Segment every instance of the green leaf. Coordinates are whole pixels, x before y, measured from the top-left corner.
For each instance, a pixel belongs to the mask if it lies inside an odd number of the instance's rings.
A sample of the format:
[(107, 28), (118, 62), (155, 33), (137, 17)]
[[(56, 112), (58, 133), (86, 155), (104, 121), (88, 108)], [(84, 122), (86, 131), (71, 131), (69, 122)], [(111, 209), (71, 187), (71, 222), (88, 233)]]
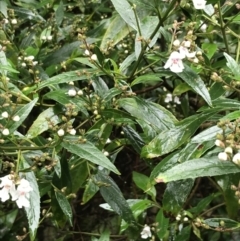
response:
[(42, 112), (37, 118), (29, 129), (26, 136), (31, 139), (37, 136), (45, 131), (49, 129), (49, 127), (48, 120), (55, 125), (56, 125), (62, 121), (54, 111), (55, 110), (51, 107)]
[(119, 215), (128, 223), (135, 223), (135, 220), (132, 212), (129, 206), (122, 193), (114, 181), (107, 175), (102, 171), (99, 170), (97, 174), (94, 176), (98, 183), (102, 184), (98, 187), (100, 188), (100, 192), (105, 201), (110, 205), (115, 212)]
[(229, 55), (227, 53), (223, 53), (227, 61), (226, 65), (227, 65), (230, 70), (233, 74), (234, 75), (236, 76), (240, 76), (240, 67), (236, 61)]
[(163, 211), (163, 209), (160, 209), (160, 210), (156, 216), (156, 223), (158, 224), (157, 228), (158, 232), (157, 230), (157, 235), (160, 240), (164, 238), (165, 234), (166, 235), (168, 230), (169, 220), (168, 218), (165, 218)]
[(214, 112), (221, 111), (217, 109), (213, 109), (208, 112), (207, 111), (198, 115), (194, 115), (187, 118), (177, 124), (177, 126), (169, 130), (165, 130), (163, 131), (159, 134), (147, 145), (142, 148), (141, 156), (143, 157), (152, 158), (157, 157), (170, 152), (174, 150), (190, 139), (191, 135), (193, 135), (200, 125), (204, 122), (210, 117), (216, 113)]
[(19, 73), (19, 71), (15, 70), (15, 69), (8, 65), (6, 66), (7, 65), (2, 65), (0, 66), (0, 72), (4, 72), (2, 71), (1, 70), (3, 70), (13, 73)]
[(110, 20), (108, 25), (106, 26), (107, 28), (105, 34), (103, 35), (100, 47), (100, 49), (105, 50), (109, 47), (109, 40), (113, 41), (110, 43), (114, 45), (115, 45), (125, 37), (126, 37), (127, 34), (129, 34), (129, 29), (127, 25), (123, 20), (118, 14), (116, 16), (115, 14), (108, 20)]
[[(23, 174), (26, 176), (26, 180), (28, 180), (33, 190), (34, 191), (29, 192), (30, 198), (29, 196), (30, 207), (25, 209), (29, 225), (30, 235), (30, 237), (31, 241), (34, 241), (39, 224), (40, 214), (40, 197), (39, 190), (35, 175), (34, 176), (34, 172), (27, 172)], [(23, 169), (27, 169), (31, 167), (30, 166), (26, 161), (22, 155), (21, 157), (21, 164)]]
[(114, 6), (114, 7), (119, 14), (126, 23), (130, 26), (137, 31), (138, 31), (136, 18), (133, 10), (131, 6), (128, 2), (129, 1), (123, 0), (111, 0), (111, 1)]
[(0, 1), (0, 11), (6, 19), (7, 17), (8, 19), (7, 8), (7, 3), (4, 1)]
[(39, 90), (45, 87), (49, 87), (49, 86), (63, 83), (67, 83), (71, 81), (84, 80), (89, 79), (89, 76), (94, 75), (101, 75), (101, 73), (100, 73), (95, 70), (91, 69), (86, 69), (88, 70), (69, 71), (71, 72), (62, 73), (46, 80), (42, 81), (38, 86), (37, 90)]
[(127, 111), (133, 116), (137, 118), (145, 121), (152, 125), (153, 128), (159, 131), (166, 130), (167, 130), (172, 127), (174, 127), (174, 125), (177, 121), (173, 114), (161, 106), (152, 102), (136, 97), (132, 98), (125, 98), (121, 99), (118, 101), (119, 105)]
[(132, 177), (135, 184), (142, 190), (152, 197), (153, 200), (155, 200), (156, 196), (156, 190), (154, 186), (153, 186), (149, 189), (148, 183), (149, 185), (149, 179), (146, 175), (133, 171), (132, 175), (133, 175)]
[(100, 151), (93, 145), (89, 142), (78, 144), (72, 142), (64, 141), (61, 145), (70, 152), (76, 155), (93, 163), (112, 171), (117, 174), (120, 174), (118, 170), (116, 168), (104, 154)]
[(204, 83), (200, 77), (189, 67), (186, 64), (183, 72), (179, 73), (176, 74), (182, 79), (198, 94), (206, 101), (209, 106), (212, 106), (211, 98), (207, 89)]
[(85, 188), (82, 199), (82, 203), (80, 204), (84, 204), (86, 203), (98, 192), (99, 188), (92, 179), (88, 179), (88, 181)]
[(67, 218), (71, 226), (72, 226), (72, 210), (68, 200), (67, 199), (64, 194), (59, 191), (55, 191), (55, 195), (59, 205), (61, 208), (63, 212)]
[(160, 74), (162, 73), (158, 74), (148, 74), (142, 75), (136, 78), (131, 84), (131, 86), (133, 86), (139, 84), (151, 84), (155, 82), (162, 82), (162, 79), (159, 78), (162, 76), (164, 76), (164, 74)]
[(141, 148), (143, 147), (145, 143), (141, 137), (132, 127), (128, 126), (123, 126), (122, 129), (124, 133), (124, 134), (128, 139), (133, 147), (137, 153), (140, 153), (141, 152)]
[(184, 83), (180, 83), (180, 84), (176, 86), (173, 92), (173, 95), (180, 95), (192, 89), (188, 84)]
[(163, 209), (168, 212), (170, 212), (174, 214), (177, 214), (182, 208), (182, 207), (186, 200), (194, 184), (194, 180), (192, 179), (187, 179), (185, 180), (181, 180), (173, 182), (168, 183), (167, 186), (167, 187), (164, 193), (163, 200)]
[(210, 60), (216, 52), (218, 47), (217, 46), (216, 44), (210, 43), (203, 43), (202, 45), (202, 49), (208, 58)]
[(191, 232), (191, 226), (186, 226), (188, 227), (184, 227), (176, 237), (174, 241), (189, 241), (190, 236)]
[(12, 132), (16, 130), (23, 122), (29, 115), (35, 105), (38, 100), (38, 98), (36, 98), (29, 103), (25, 105), (15, 113), (14, 112), (15, 117), (17, 114), (20, 118), (20, 120), (16, 122), (12, 122), (9, 127), (9, 131)]
[(57, 25), (60, 26), (63, 20), (64, 16), (64, 8), (63, 3), (61, 0), (55, 14), (56, 20)]
[(216, 228), (220, 228), (224, 230), (224, 228), (229, 229), (236, 229), (240, 228), (240, 223), (235, 221), (236, 220), (232, 220), (227, 218), (211, 218), (209, 219), (205, 219), (203, 222), (211, 227)]
[(221, 161), (216, 157), (212, 157), (210, 158), (204, 158), (194, 159), (181, 163), (170, 168), (164, 172), (162, 172), (157, 176), (155, 180), (158, 182), (169, 182), (179, 180), (183, 180), (189, 178), (194, 178), (208, 176), (215, 176), (228, 174), (233, 173), (238, 173), (240, 172), (240, 168), (239, 168), (231, 162), (229, 161)]

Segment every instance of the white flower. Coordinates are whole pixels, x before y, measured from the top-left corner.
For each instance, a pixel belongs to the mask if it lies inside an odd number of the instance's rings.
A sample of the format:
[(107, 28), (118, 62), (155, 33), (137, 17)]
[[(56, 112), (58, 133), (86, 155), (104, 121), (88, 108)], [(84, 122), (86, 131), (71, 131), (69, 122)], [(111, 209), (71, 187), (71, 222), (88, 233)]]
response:
[(18, 122), (20, 119), (21, 118), (17, 115), (12, 118), (14, 120), (12, 121)]
[(233, 152), (232, 148), (230, 147), (226, 147), (228, 148), (225, 148), (224, 152), (230, 154), (234, 153)]
[(180, 97), (175, 96), (173, 101), (175, 102), (173, 103), (180, 104), (181, 104), (181, 102), (179, 98)]
[(167, 103), (171, 102), (173, 99), (172, 98), (172, 94), (168, 93), (165, 98), (164, 102)]
[(147, 238), (152, 236), (150, 227), (149, 226), (145, 224), (145, 225), (141, 233), (141, 238), (143, 239), (147, 239)]
[(109, 156), (109, 152), (106, 151), (105, 150), (103, 154), (106, 156)]
[(96, 61), (97, 61), (97, 56), (98, 55), (94, 54), (91, 56), (91, 60)]
[(0, 188), (3, 188), (0, 191), (0, 197), (2, 202), (4, 202), (10, 198), (9, 194), (14, 195), (15, 193), (15, 185), (11, 175), (7, 175), (5, 176), (1, 178), (0, 177), (1, 181)]
[(22, 67), (26, 67), (26, 63), (24, 62), (22, 63), (21, 64)]
[(17, 24), (17, 19), (12, 19), (11, 22), (13, 25)]
[(48, 37), (47, 35), (47, 40), (50, 41), (51, 41), (53, 37), (50, 35)]
[(165, 69), (170, 68), (171, 71), (175, 73), (179, 73), (183, 71), (184, 67), (182, 61), (183, 57), (182, 56), (179, 52), (173, 51), (175, 52), (172, 52), (170, 56), (169, 57), (169, 58), (164, 66)]
[(195, 9), (204, 9), (206, 4), (206, 1), (204, 0), (192, 0), (193, 2), (193, 6), (194, 4)]
[(2, 130), (2, 134), (6, 136), (8, 136), (10, 132), (8, 132), (10, 131), (6, 128)]
[(86, 49), (84, 53), (86, 56), (89, 56), (90, 54), (89, 50)]
[(5, 111), (0, 115), (4, 118), (8, 118), (9, 114), (8, 116), (8, 112)]
[(179, 51), (182, 57), (182, 58), (189, 57), (187, 58), (191, 58), (195, 57), (196, 53), (196, 52), (189, 53), (189, 52), (188, 48), (184, 47), (185, 46), (180, 46)]
[(174, 40), (173, 44), (175, 47), (179, 47), (180, 46), (180, 42), (177, 38), (176, 40)]
[(17, 206), (20, 208), (25, 207), (30, 207), (30, 203), (28, 199), (29, 199), (29, 192), (33, 190), (31, 186), (30, 185), (29, 180), (28, 182), (25, 178), (21, 179), (16, 191), (12, 196), (12, 200), (15, 201), (16, 201)]
[(72, 97), (76, 96), (77, 93), (75, 89), (69, 89), (68, 91), (68, 95)]
[(33, 61), (35, 57), (31, 55), (23, 58), (25, 59), (23, 60), (32, 61)]
[(228, 157), (228, 156), (226, 152), (220, 152), (218, 155), (219, 160), (223, 161), (227, 161)]
[(60, 136), (63, 136), (65, 133), (63, 129), (59, 129), (57, 133), (59, 137)]
[(111, 140), (108, 138), (106, 142), (106, 144), (111, 143)]
[(76, 130), (74, 129), (72, 129), (68, 132), (72, 135), (75, 135), (76, 134)]
[(240, 153), (238, 153), (234, 155), (232, 160), (236, 165), (240, 165)]

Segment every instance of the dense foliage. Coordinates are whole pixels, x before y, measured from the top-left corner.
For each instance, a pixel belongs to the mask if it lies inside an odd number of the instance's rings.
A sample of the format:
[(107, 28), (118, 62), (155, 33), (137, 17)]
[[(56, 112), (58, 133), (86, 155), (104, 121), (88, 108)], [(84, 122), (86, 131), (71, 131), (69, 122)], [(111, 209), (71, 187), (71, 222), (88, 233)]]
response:
[(0, 240), (56, 240), (90, 240), (94, 241), (123, 240), (137, 240), (186, 241), (190, 240), (235, 241), (240, 239), (240, 221), (238, 216), (240, 199), (240, 113), (239, 109), (240, 75), (239, 59), (240, 53), (240, 22), (240, 1), (194, 0), (54, 0), (0, 0), (0, 152), (0, 200)]

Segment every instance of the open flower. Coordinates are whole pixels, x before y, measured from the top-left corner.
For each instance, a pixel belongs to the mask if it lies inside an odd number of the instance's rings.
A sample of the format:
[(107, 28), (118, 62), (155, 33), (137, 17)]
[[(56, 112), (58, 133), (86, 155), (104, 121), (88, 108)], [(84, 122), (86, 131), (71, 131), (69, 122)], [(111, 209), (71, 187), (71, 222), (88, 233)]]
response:
[(164, 66), (165, 69), (170, 68), (171, 71), (177, 73), (179, 73), (183, 71), (184, 67), (182, 61), (183, 57), (179, 52), (175, 51), (173, 52), (172, 52), (170, 56), (169, 57), (169, 58)]
[(13, 180), (11, 175), (7, 175), (5, 176), (1, 178), (0, 177), (1, 181), (0, 188), (3, 188), (0, 191), (0, 197), (2, 202), (4, 202), (10, 198), (9, 194), (13, 195), (11, 196), (15, 195), (15, 184)]
[(145, 224), (145, 225), (141, 233), (141, 238), (143, 239), (147, 239), (147, 238), (152, 236), (150, 227), (149, 226)]
[(193, 0), (193, 4), (195, 9), (204, 9), (206, 4), (206, 1), (204, 0)]
[(30, 207), (29, 196), (29, 192), (33, 190), (29, 182), (25, 179), (23, 178), (21, 179), (16, 191), (12, 196), (12, 200), (15, 201), (16, 201), (16, 203), (19, 208), (26, 207)]
[(189, 52), (188, 48), (184, 46), (180, 46), (179, 51), (182, 56), (182, 58), (186, 58), (184, 57), (190, 58), (194, 58), (196, 54), (196, 52), (189, 53)]

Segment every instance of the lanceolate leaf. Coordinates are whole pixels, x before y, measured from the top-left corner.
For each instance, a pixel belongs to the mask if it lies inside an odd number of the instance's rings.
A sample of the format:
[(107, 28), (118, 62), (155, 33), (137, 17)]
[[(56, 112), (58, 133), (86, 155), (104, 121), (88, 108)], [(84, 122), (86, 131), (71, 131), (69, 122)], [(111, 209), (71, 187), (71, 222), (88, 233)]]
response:
[(60, 74), (46, 80), (41, 82), (38, 86), (37, 90), (39, 90), (45, 87), (47, 87), (53, 85), (64, 83), (67, 83), (71, 81), (84, 80), (89, 78), (89, 75), (102, 75), (98, 73), (97, 72), (97, 71), (93, 69), (88, 69), (86, 70), (82, 70), (72, 71)]
[(128, 223), (135, 223), (135, 220), (132, 212), (129, 206), (122, 193), (114, 181), (107, 175), (102, 171), (98, 171), (98, 172), (95, 176), (96, 179), (99, 184), (100, 192), (104, 199), (111, 207), (114, 211), (118, 214)]
[[(37, 229), (39, 224), (40, 214), (40, 197), (39, 190), (35, 175), (34, 176), (34, 172), (26, 172), (24, 175), (29, 182), (33, 190), (29, 193), (30, 197), (29, 199), (30, 205), (30, 207), (25, 209), (26, 212), (29, 225), (30, 237), (31, 241), (34, 241), (35, 239)], [(24, 169), (26, 169), (30, 167), (22, 155), (22, 162), (21, 162), (23, 170)]]
[(208, 105), (212, 106), (211, 98), (207, 89), (204, 83), (200, 77), (189, 67), (185, 65), (185, 68), (183, 72), (179, 73), (176, 74), (181, 78), (190, 86), (191, 86), (194, 91), (201, 96), (206, 101)]
[(93, 145), (89, 142), (79, 144), (65, 141), (63, 143), (62, 141), (62, 146), (70, 152), (76, 155), (93, 163), (103, 167), (107, 169), (116, 173), (116, 174), (120, 174), (118, 170), (116, 168), (104, 154), (100, 151)]
[(125, 0), (111, 0), (116, 10), (126, 23), (130, 26), (137, 31), (137, 23), (135, 15), (131, 5)]
[(188, 178), (194, 178), (208, 176), (215, 176), (228, 174), (233, 173), (239, 173), (240, 169), (236, 165), (229, 161), (220, 161), (217, 157), (213, 157), (211, 158), (205, 158), (193, 159), (179, 164), (174, 166), (163, 172), (159, 173), (155, 180), (157, 182), (168, 182), (187, 179)]
[(159, 131), (171, 129), (169, 128), (174, 127), (174, 124), (178, 122), (177, 121), (175, 117), (168, 110), (161, 106), (152, 102), (142, 99), (135, 97), (137, 98), (128, 98), (120, 99), (119, 102), (120, 106), (130, 113), (133, 116), (137, 118), (145, 121), (151, 124), (153, 128)]

